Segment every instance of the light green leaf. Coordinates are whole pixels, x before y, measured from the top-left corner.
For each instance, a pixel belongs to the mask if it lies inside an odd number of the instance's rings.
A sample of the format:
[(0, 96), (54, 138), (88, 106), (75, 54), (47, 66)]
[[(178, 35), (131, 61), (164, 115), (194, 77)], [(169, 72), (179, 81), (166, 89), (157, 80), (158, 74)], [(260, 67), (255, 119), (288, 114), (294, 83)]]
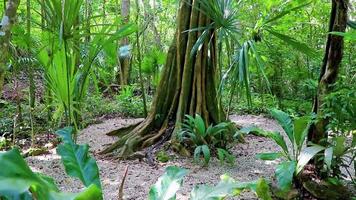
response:
[(188, 172), (186, 169), (181, 168), (173, 166), (168, 166), (170, 167), (167, 167), (165, 172), (163, 176), (161, 176), (155, 184), (150, 189), (148, 199), (151, 200), (175, 200), (176, 194), (177, 190), (178, 191), (182, 184), (183, 178)]
[(300, 5), (296, 7), (294, 7), (290, 9), (285, 10), (279, 13), (275, 16), (272, 18), (265, 21), (264, 24), (268, 24), (269, 23), (277, 20), (292, 12), (300, 9), (304, 7), (309, 5), (312, 2), (307, 2), (307, 3)]
[(333, 153), (335, 156), (339, 157), (343, 155), (345, 151), (345, 146), (346, 138), (342, 136), (337, 136), (339, 137), (335, 137), (335, 147)]
[(190, 200), (209, 200), (222, 199), (228, 196), (232, 196), (237, 194), (243, 189), (247, 188), (247, 185), (242, 185), (237, 183), (231, 178), (226, 175), (223, 175), (220, 182), (216, 186), (202, 185), (196, 186), (192, 191), (190, 195)]
[(311, 48), (306, 44), (299, 41), (294, 38), (291, 37), (277, 32), (271, 29), (266, 29), (267, 31), (284, 42), (292, 47), (298, 51), (307, 55), (312, 58), (316, 57), (317, 54), (314, 49)]
[(345, 40), (354, 41), (356, 41), (356, 33), (355, 31), (352, 31), (348, 32), (330, 32), (329, 34), (340, 36), (344, 37)]
[(333, 147), (328, 147), (330, 148), (325, 149), (324, 156), (324, 161), (326, 165), (328, 168), (329, 169), (331, 169), (331, 165), (333, 156)]
[(256, 155), (256, 158), (263, 160), (275, 160), (282, 157), (284, 154), (280, 152), (276, 153), (260, 153)]
[(303, 149), (298, 159), (297, 170), (296, 169), (296, 174), (298, 174), (302, 171), (304, 167), (316, 154), (325, 149), (326, 148), (321, 146), (315, 145), (313, 146), (307, 147)]
[(272, 200), (270, 189), (269, 185), (268, 184), (265, 179), (261, 178), (257, 181), (256, 192), (257, 196), (261, 199), (264, 200)]
[(309, 116), (305, 116), (294, 120), (294, 136), (295, 142), (299, 150), (302, 146), (304, 142), (308, 132), (309, 123), (311, 119)]

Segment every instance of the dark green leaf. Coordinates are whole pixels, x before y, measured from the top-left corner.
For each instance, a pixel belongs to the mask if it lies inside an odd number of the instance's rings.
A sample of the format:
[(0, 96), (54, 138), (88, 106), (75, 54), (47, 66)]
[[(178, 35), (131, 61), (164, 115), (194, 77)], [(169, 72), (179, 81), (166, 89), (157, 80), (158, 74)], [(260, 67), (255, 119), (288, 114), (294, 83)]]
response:
[(99, 170), (95, 160), (89, 154), (88, 149), (88, 145), (78, 145), (73, 142), (72, 137), (73, 128), (68, 127), (55, 132), (63, 138), (63, 143), (58, 146), (57, 149), (58, 154), (61, 156), (66, 171), (68, 175), (79, 178), (85, 186), (89, 187), (91, 184), (95, 184), (101, 190), (101, 185), (100, 181)]
[(279, 189), (284, 192), (288, 191), (291, 188), (294, 175), (296, 168), (296, 162), (294, 161), (285, 161), (277, 166), (275, 174), (276, 174), (277, 184)]

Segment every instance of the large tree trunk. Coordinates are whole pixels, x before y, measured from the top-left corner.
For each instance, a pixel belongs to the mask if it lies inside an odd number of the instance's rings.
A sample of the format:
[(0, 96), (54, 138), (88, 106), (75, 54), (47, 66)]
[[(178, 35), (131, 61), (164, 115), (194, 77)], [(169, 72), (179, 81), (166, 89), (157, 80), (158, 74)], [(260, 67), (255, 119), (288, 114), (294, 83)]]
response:
[(2, 95), (3, 87), (4, 83), (6, 68), (9, 58), (9, 49), (10, 43), (11, 29), (16, 20), (16, 14), (18, 6), (19, 6), (20, 0), (9, 0), (7, 3), (4, 16), (3, 17), (0, 25), (0, 50), (1, 54), (0, 59), (0, 98)]
[[(129, 81), (130, 67), (130, 55), (119, 55), (119, 73), (118, 75), (119, 85), (123, 86), (128, 85)], [(122, 0), (121, 5), (121, 16), (125, 25), (129, 23), (130, 7), (130, 0)], [(125, 37), (121, 40), (120, 45), (122, 47), (124, 47), (129, 45), (129, 38), (127, 37)]]
[[(313, 111), (317, 114), (318, 120), (315, 124), (311, 126), (308, 136), (308, 141), (311, 141), (316, 144), (320, 143), (322, 139), (327, 138), (327, 126), (329, 122), (329, 118), (324, 116), (323, 109), (324, 100), (326, 95), (330, 94), (333, 88), (332, 87), (335, 82), (336, 81), (340, 66), (343, 56), (343, 51), (344, 41), (343, 37), (335, 35), (329, 34), (328, 36), (323, 63), (320, 74), (319, 81), (318, 90), (314, 100)], [(332, 0), (332, 7), (329, 25), (329, 32), (345, 32), (347, 21), (348, 0)]]
[(216, 97), (217, 52), (216, 51), (216, 36), (213, 30), (210, 33), (209, 42), (207, 40), (195, 57), (190, 56), (192, 48), (196, 41), (200, 33), (196, 32), (184, 32), (187, 30), (199, 27), (203, 27), (211, 22), (203, 13), (196, 9), (198, 5), (197, 0), (189, 0), (187, 1), (181, 1), (178, 18), (178, 27), (173, 41), (168, 52), (166, 64), (163, 69), (160, 82), (158, 87), (149, 113), (146, 119), (135, 126), (128, 128), (111, 132), (107, 135), (116, 135), (120, 137), (118, 141), (100, 153), (108, 153), (118, 149), (118, 156), (124, 158), (141, 149), (163, 140), (169, 139), (175, 131), (173, 129), (178, 130), (185, 114), (200, 114), (205, 120), (205, 124), (218, 123), (224, 119), (224, 113)]

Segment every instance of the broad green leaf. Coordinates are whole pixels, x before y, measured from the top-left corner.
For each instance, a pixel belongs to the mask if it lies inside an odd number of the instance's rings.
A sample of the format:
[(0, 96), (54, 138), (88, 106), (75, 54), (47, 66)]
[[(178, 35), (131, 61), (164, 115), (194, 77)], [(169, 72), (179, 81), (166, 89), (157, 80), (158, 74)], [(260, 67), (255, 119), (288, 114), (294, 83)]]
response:
[(98, 200), (102, 199), (102, 192), (100, 188), (99, 188), (94, 184), (91, 185), (83, 191), (75, 196), (74, 200)]
[(7, 152), (0, 153), (0, 161), (1, 165), (0, 176), (0, 195), (13, 196), (22, 194), (26, 192), (31, 188), (34, 193), (38, 194), (39, 199), (48, 199), (50, 195), (49, 192), (52, 191), (58, 191), (58, 188), (55, 186), (53, 181), (44, 180), (39, 176), (32, 172), (25, 161), (22, 157), (17, 149), (13, 149)]
[(256, 158), (263, 160), (275, 160), (282, 157), (283, 155), (283, 153), (279, 152), (277, 153), (258, 153), (256, 156)]
[(160, 177), (156, 183), (150, 189), (148, 199), (151, 200), (175, 200), (176, 194), (177, 190), (178, 191), (182, 184), (183, 180), (183, 177), (189, 172), (185, 169), (173, 166), (170, 166), (166, 168), (164, 175)]
[(312, 146), (304, 148), (299, 156), (298, 161), (297, 167), (296, 174), (298, 174), (302, 171), (304, 167), (316, 154), (325, 149), (326, 148), (321, 146), (315, 145), (313, 146)]
[(284, 42), (300, 52), (305, 54), (312, 58), (314, 58), (317, 54), (314, 49), (311, 48), (306, 44), (299, 41), (294, 38), (291, 37), (277, 32), (271, 29), (266, 29), (267, 31)]
[(201, 145), (197, 147), (196, 148), (194, 152), (194, 160), (199, 163), (200, 163), (200, 159), (201, 155), (202, 154), (204, 158), (204, 163), (206, 166), (209, 162), (211, 157), (210, 152), (210, 150), (208, 146), (206, 145)]
[(215, 186), (203, 185), (199, 185), (195, 187), (192, 191), (190, 195), (190, 200), (209, 200), (222, 199), (228, 196), (233, 196), (237, 194), (242, 190), (247, 188), (247, 185), (242, 185), (237, 183), (231, 178), (226, 175), (223, 175), (220, 182)]
[(253, 134), (258, 136), (262, 136), (264, 137), (268, 136), (268, 133), (262, 129), (261, 129), (256, 126), (251, 126), (247, 127), (244, 127), (239, 130), (240, 133), (249, 134)]
[(273, 139), (282, 149), (285, 153), (287, 155), (288, 155), (288, 151), (289, 153), (287, 145), (283, 137), (280, 133), (276, 132), (270, 132), (269, 135), (269, 137)]
[[(10, 197), (10, 199), (32, 199), (32, 195), (36, 197), (36, 199), (41, 200), (98, 200), (102, 199), (101, 194), (101, 190), (94, 185), (92, 185), (88, 188), (87, 188), (82, 192), (77, 194), (73, 193), (64, 193), (60, 192), (55, 184), (53, 179), (44, 175), (38, 173), (34, 173), (28, 166), (24, 159), (22, 157), (17, 149), (14, 149), (4, 153), (0, 153), (0, 161), (2, 169), (0, 172), (0, 197), (3, 196)], [(28, 192), (30, 190), (32, 194)]]
[(264, 200), (272, 200), (270, 189), (269, 185), (268, 184), (265, 179), (261, 178), (257, 181), (256, 192), (257, 196), (261, 199)]
[(328, 168), (329, 169), (331, 169), (331, 165), (333, 156), (333, 147), (328, 147), (330, 148), (325, 149), (324, 156), (324, 161), (326, 165)]
[(270, 112), (273, 118), (278, 121), (278, 122), (282, 127), (286, 133), (292, 144), (294, 143), (293, 129), (293, 125), (292, 120), (287, 113), (284, 112), (276, 109), (271, 109)]
[(100, 190), (101, 188), (99, 170), (97, 165), (95, 159), (90, 156), (88, 150), (89, 149), (88, 145), (78, 145), (73, 142), (72, 137), (73, 128), (68, 127), (55, 132), (63, 138), (63, 143), (58, 146), (57, 149), (58, 154), (60, 155), (66, 171), (68, 175), (79, 178), (85, 186), (89, 187), (91, 184), (95, 184)]
[(307, 135), (309, 124), (311, 118), (309, 116), (305, 116), (294, 120), (294, 139), (296, 144), (299, 150), (302, 146), (304, 142)]
[(198, 114), (196, 114), (195, 117), (195, 123), (196, 129), (197, 129), (199, 134), (203, 137), (207, 136), (206, 135), (206, 130), (205, 123), (202, 117)]
[(294, 175), (296, 168), (296, 163), (293, 159), (293, 161), (287, 161), (283, 162), (277, 166), (275, 174), (276, 176), (278, 188), (283, 192), (285, 192), (289, 190), (291, 188)]

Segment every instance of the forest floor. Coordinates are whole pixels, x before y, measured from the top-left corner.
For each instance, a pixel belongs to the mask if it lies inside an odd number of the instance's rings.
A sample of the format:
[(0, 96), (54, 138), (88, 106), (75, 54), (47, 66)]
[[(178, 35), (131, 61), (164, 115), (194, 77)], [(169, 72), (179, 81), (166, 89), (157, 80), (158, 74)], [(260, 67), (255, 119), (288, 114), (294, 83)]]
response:
[[(279, 147), (269, 139), (252, 135), (247, 135), (245, 143), (237, 143), (231, 150), (233, 154), (236, 158), (234, 166), (222, 165), (217, 159), (213, 159), (210, 163), (208, 167), (202, 167), (197, 165), (192, 162), (192, 158), (187, 158), (177, 157), (165, 163), (161, 163), (153, 167), (142, 161), (136, 160), (119, 161), (101, 157), (96, 153), (117, 139), (105, 135), (107, 132), (126, 125), (137, 122), (142, 119), (129, 119), (115, 118), (107, 120), (100, 124), (92, 125), (81, 131), (78, 139), (78, 143), (83, 144), (89, 144), (91, 152), (97, 160), (100, 171), (101, 178), (104, 195), (105, 200), (117, 199), (118, 195), (118, 189), (122, 179), (126, 166), (128, 166), (128, 173), (124, 187), (124, 199), (131, 200), (141, 200), (146, 199), (150, 188), (164, 172), (165, 167), (173, 165), (178, 166), (188, 169), (189, 173), (184, 179), (183, 185), (176, 198), (182, 200), (188, 199), (190, 192), (196, 184), (218, 184), (221, 174), (227, 174), (236, 180), (244, 182), (256, 180), (261, 177), (270, 179), (273, 175), (276, 162), (266, 162), (255, 158), (256, 153), (278, 151)], [(49, 154), (32, 157), (26, 159), (33, 170), (39, 172), (44, 173), (54, 178), (62, 190), (70, 192), (79, 192), (82, 188), (82, 184), (78, 181), (66, 175), (59, 156), (56, 154), (56, 150), (52, 149)], [(229, 118), (237, 124), (243, 127), (255, 125), (265, 130), (283, 132), (281, 127), (273, 120), (262, 116), (244, 115), (233, 115)], [(257, 199), (253, 193), (248, 192), (235, 199)]]

